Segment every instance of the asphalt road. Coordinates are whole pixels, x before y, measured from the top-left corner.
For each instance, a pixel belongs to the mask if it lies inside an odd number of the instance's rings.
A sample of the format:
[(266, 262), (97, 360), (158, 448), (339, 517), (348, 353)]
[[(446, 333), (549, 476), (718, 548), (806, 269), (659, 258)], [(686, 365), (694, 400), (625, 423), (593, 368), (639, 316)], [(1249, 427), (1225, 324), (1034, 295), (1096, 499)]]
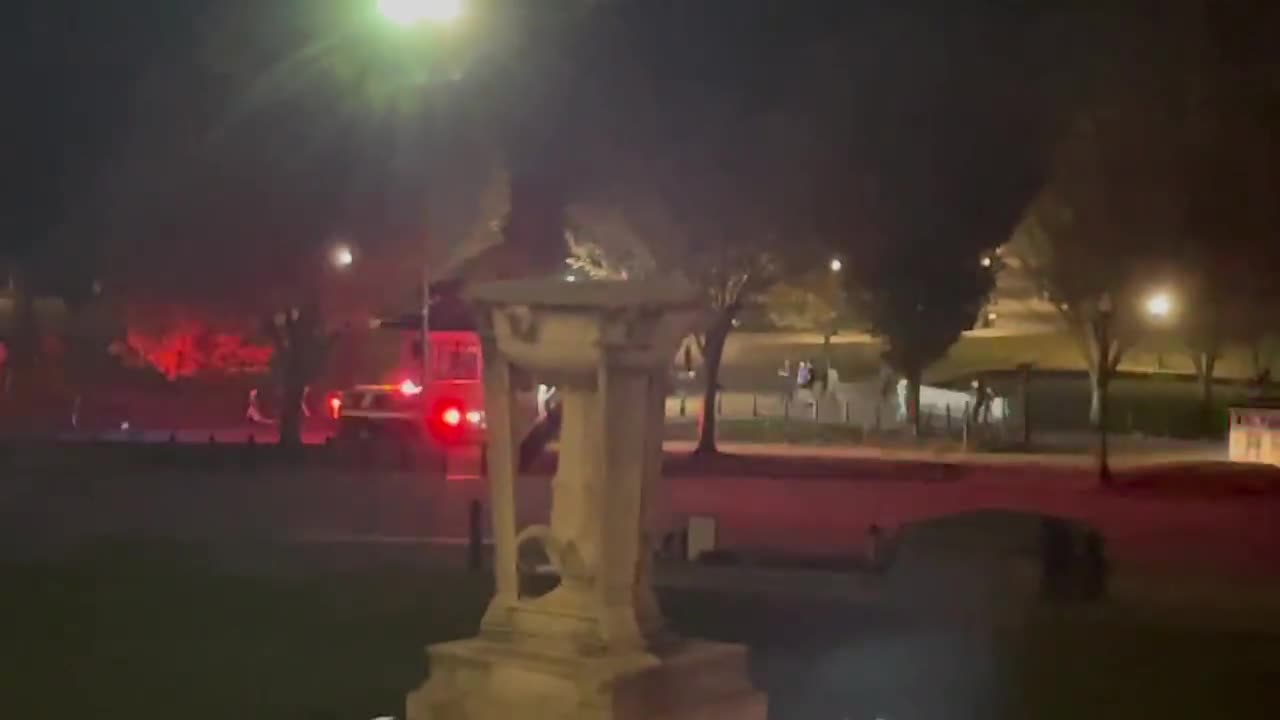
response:
[[(864, 550), (871, 524), (891, 529), (906, 523), (977, 509), (997, 508), (1062, 515), (1084, 520), (1105, 532), (1113, 559), (1155, 571), (1193, 568), (1212, 573), (1255, 576), (1275, 574), (1274, 558), (1280, 556), (1280, 499), (1277, 495), (1165, 494), (1154, 492), (1098, 492), (1088, 471), (1068, 464), (977, 465), (906, 456), (887, 461), (872, 458), (803, 456), (746, 456), (709, 466), (672, 459), (670, 472), (655, 491), (654, 526), (672, 529), (691, 514), (716, 517), (721, 545), (763, 547), (809, 553), (850, 553)], [(6, 470), (0, 480), (0, 542), (8, 553), (28, 553), (111, 535), (142, 535), (232, 545), (262, 541), (343, 544), (450, 543), (467, 535), (467, 505), (475, 499), (488, 504), (484, 480), (466, 475), (446, 479), (439, 474), (331, 469), (188, 470), (58, 464)], [(517, 508), (521, 523), (545, 522), (549, 504), (549, 478), (541, 474), (520, 479)]]

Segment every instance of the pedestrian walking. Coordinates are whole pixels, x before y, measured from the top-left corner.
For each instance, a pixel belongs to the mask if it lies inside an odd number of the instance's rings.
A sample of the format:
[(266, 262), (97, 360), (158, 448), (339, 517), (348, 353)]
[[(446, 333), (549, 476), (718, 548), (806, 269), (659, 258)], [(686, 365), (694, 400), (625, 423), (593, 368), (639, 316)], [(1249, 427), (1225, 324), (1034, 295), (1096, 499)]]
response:
[(246, 411), (245, 417), (251, 422), (259, 424), (273, 424), (272, 420), (264, 416), (260, 410), (258, 396), (258, 390), (254, 388), (250, 390), (248, 397), (248, 405)]

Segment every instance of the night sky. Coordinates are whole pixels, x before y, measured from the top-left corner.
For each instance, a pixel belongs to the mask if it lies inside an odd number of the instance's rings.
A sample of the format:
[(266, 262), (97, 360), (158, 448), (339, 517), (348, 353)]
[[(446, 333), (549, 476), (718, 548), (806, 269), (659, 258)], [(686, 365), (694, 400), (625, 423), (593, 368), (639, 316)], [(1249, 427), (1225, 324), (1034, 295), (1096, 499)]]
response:
[(10, 207), (0, 239), (5, 252), (26, 252), (89, 194), (114, 140), (128, 122), (136, 80), (149, 66), (192, 42), (207, 0), (139, 0), (125, 4), (94, 2), (90, 0), (22, 1), (6, 4), (5, 52), (12, 55), (7, 64), (16, 79), (6, 113), (16, 124), (7, 135), (11, 153), (4, 164)]
[[(376, 35), (360, 2), (208, 0), (22, 1), (7, 26), (12, 84), (5, 211), (0, 254), (31, 259), (45, 283), (56, 288), (102, 274), (158, 294), (211, 296), (256, 268), (270, 276), (335, 235), (352, 235), (391, 265), (422, 235), (423, 196), (453, 159), (431, 134), (434, 122), (462, 128), (474, 118), (458, 111), (440, 120), (404, 54), (419, 51)], [(954, 3), (784, 3), (763, 1), (675, 3), (620, 0), (614, 19), (597, 27), (588, 40), (568, 47), (547, 17), (523, 16), (493, 30), (482, 52), (468, 53), (467, 112), (488, 112), (513, 166), (534, 168), (534, 185), (557, 175), (591, 176), (593, 159), (575, 158), (572, 139), (610, 122), (615, 135), (692, 145), (724, 134), (728, 113), (788, 112), (795, 132), (830, 139), (819, 161), (833, 165), (868, 162), (888, 188), (928, 185), (935, 158), (953, 155), (978, 137), (988, 146), (1035, 154), (1055, 126), (1052, 114), (1075, 97), (1090, 65), (1105, 65), (1179, 31), (1173, 13), (1150, 11), (1169, 4), (1133, 2), (1130, 16), (1106, 11), (1063, 13), (1077, 3), (978, 3), (959, 10)], [(1263, 32), (1266, 4), (1232, 3), (1232, 10), (1195, 27), (1220, 38), (1214, 45), (1243, 65), (1274, 62)], [(641, 95), (653, 117), (642, 123)], [(847, 177), (829, 183), (841, 192)]]

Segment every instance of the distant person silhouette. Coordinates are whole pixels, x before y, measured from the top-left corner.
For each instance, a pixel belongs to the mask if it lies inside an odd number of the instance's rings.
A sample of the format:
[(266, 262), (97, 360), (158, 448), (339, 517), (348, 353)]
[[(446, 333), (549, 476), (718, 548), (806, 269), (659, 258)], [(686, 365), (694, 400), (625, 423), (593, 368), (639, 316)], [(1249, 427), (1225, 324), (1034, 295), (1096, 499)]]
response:
[(248, 404), (245, 415), (246, 419), (254, 423), (263, 424), (274, 424), (274, 421), (264, 416), (260, 410), (258, 396), (258, 390), (254, 388), (250, 390), (248, 397)]

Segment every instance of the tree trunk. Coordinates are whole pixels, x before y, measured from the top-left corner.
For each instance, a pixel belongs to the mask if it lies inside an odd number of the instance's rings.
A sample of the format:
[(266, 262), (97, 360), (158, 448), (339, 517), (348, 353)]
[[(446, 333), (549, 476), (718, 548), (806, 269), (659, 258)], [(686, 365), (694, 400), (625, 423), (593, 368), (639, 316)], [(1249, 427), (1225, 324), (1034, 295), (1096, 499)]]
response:
[(822, 349), (824, 364), (824, 369), (828, 375), (832, 366), (831, 351), (831, 342), (833, 335), (833, 331), (829, 331), (823, 334), (823, 349)]
[(1216, 353), (1204, 352), (1198, 365), (1200, 386), (1200, 397), (1202, 420), (1202, 431), (1208, 434), (1211, 430), (1211, 424), (1213, 412), (1213, 384), (1217, 358)]
[(1081, 328), (1082, 348), (1090, 376), (1091, 398), (1089, 417), (1090, 427), (1099, 428), (1104, 402), (1103, 393), (1105, 393), (1110, 380), (1114, 375), (1126, 350), (1126, 346), (1114, 340), (1109, 320), (1095, 318), (1084, 323)]
[(302, 419), (301, 404), (305, 390), (304, 371), (304, 363), (306, 359), (301, 355), (308, 350), (303, 345), (296, 320), (284, 330), (290, 335), (285, 351), (281, 389), (281, 406), (279, 411), (280, 445), (288, 447), (299, 447), (302, 442)]
[(301, 444), (304, 412), (302, 406), (307, 387), (314, 381), (323, 366), (323, 357), (329, 347), (314, 306), (303, 308), (291, 308), (273, 318), (274, 340), (281, 400), (279, 411), (279, 443), (284, 446), (297, 446)]
[(712, 454), (718, 452), (716, 444), (716, 427), (717, 423), (716, 402), (719, 390), (719, 374), (724, 347), (732, 325), (735, 310), (724, 310), (715, 320), (707, 332), (703, 356), (705, 384), (699, 430), (699, 439), (694, 453), (701, 454)]
[(286, 379), (282, 395), (282, 405), (280, 409), (280, 445), (296, 448), (302, 444), (302, 417), (301, 406), (304, 390), (302, 384), (292, 379)]
[(6, 344), (6, 360), (2, 369), (0, 392), (4, 392), (5, 416), (3, 424), (16, 423), (11, 429), (21, 429), (25, 422), (22, 418), (30, 418), (41, 400), (38, 385), (41, 364), (40, 349), (40, 329), (33, 296), (25, 273), (20, 267), (11, 278), (14, 302), (11, 333)]
[(905, 376), (907, 382), (906, 395), (906, 409), (908, 420), (912, 429), (913, 437), (918, 438), (922, 437), (922, 424), (920, 394), (922, 371), (918, 369), (909, 369)]
[(1091, 427), (1098, 427), (1101, 419), (1102, 394), (1105, 390), (1102, 374), (1097, 367), (1091, 367), (1089, 372), (1091, 396), (1090, 399), (1089, 422)]
[[(1095, 342), (1088, 359), (1091, 395), (1089, 419), (1091, 427), (1096, 428), (1100, 427), (1105, 400), (1103, 396), (1108, 390), (1110, 382), (1118, 365), (1120, 356), (1119, 351), (1112, 353), (1110, 339), (1106, 337), (1107, 343), (1103, 344)], [(1102, 334), (1108, 334), (1103, 329)]]
[(1031, 365), (1022, 365), (1020, 369), (1019, 384), (1020, 388), (1019, 392), (1022, 408), (1023, 447), (1029, 449), (1032, 441), (1032, 413), (1030, 395)]

